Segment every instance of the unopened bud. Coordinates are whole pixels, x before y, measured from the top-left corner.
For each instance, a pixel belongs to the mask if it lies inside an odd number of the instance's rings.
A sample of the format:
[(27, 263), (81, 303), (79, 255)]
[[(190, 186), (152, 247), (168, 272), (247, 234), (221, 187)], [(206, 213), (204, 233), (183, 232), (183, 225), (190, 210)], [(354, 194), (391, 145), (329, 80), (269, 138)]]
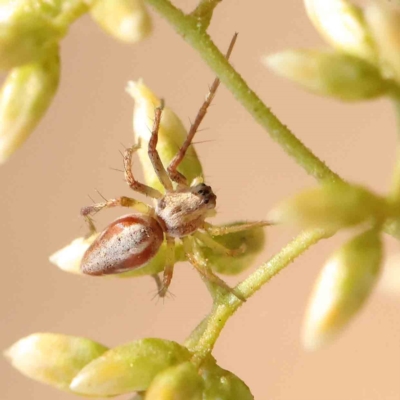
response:
[(308, 16), (316, 28), (327, 41), (340, 51), (359, 57), (371, 62), (374, 62), (376, 58), (374, 44), (364, 17), (362, 9), (346, 0), (304, 0)]
[(137, 391), (142, 391), (147, 389), (154, 377), (167, 368), (177, 365), (189, 360), (190, 354), (186, 348), (174, 342), (165, 340), (148, 338), (117, 347), (108, 351), (82, 369), (79, 374), (75, 377), (70, 386), (71, 390), (82, 395), (107, 397)]
[(47, 110), (54, 96), (58, 86), (60, 70), (58, 49), (53, 49), (41, 61), (16, 68), (12, 70), (3, 85), (0, 95), (0, 163), (4, 163), (12, 154), (26, 139), (40, 121)]
[(365, 232), (354, 238), (343, 246), (328, 260), (320, 274), (310, 301), (305, 321), (303, 335), (303, 343), (306, 348), (312, 350), (317, 349), (331, 340), (349, 323), (368, 298), (377, 281), (382, 259), (382, 244), (379, 232), (374, 229)]
[[(161, 102), (149, 88), (140, 81), (138, 82), (129, 82), (127, 89), (128, 93), (134, 98), (135, 102), (133, 121), (134, 134), (136, 139), (140, 140), (141, 148), (137, 151), (144, 173), (144, 177), (147, 184), (161, 191), (165, 191), (156, 174), (148, 156), (148, 143), (150, 139), (155, 113), (155, 108), (160, 106)], [(169, 108), (165, 107), (162, 113), (162, 117), (158, 135), (158, 140), (157, 149), (164, 166), (167, 167), (172, 159), (178, 152), (182, 145), (187, 135), (186, 130), (177, 115)], [(178, 169), (187, 179), (189, 184), (195, 179), (202, 176), (202, 171), (201, 164), (192, 145), (188, 149), (185, 157)]]
[(145, 400), (204, 400), (202, 395), (204, 383), (201, 377), (194, 366), (190, 361), (182, 364), (168, 368), (155, 377), (146, 393)]
[(16, 369), (30, 378), (56, 387), (65, 390), (69, 390), (69, 386), (72, 380), (82, 368), (105, 352), (107, 348), (99, 343), (83, 338), (51, 333), (36, 333), (21, 339), (6, 350), (5, 355)]
[(320, 95), (336, 97), (342, 100), (351, 101), (368, 99), (383, 95), (388, 88), (386, 82), (381, 76), (380, 71), (373, 65), (353, 56), (340, 53), (314, 50), (289, 50), (268, 56), (264, 59), (264, 63), (276, 73), (293, 81), (308, 90)]
[(151, 19), (142, 0), (96, 0), (90, 10), (90, 13), (94, 20), (108, 33), (122, 41), (130, 43), (134, 43), (141, 40), (149, 35), (152, 29)]

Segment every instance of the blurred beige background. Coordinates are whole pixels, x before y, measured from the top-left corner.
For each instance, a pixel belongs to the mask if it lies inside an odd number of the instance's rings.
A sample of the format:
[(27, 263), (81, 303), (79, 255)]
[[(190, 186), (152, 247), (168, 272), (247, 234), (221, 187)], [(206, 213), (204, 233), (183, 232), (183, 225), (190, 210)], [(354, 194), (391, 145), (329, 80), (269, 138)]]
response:
[[(214, 76), (200, 58), (163, 20), (153, 13), (155, 29), (151, 38), (136, 46), (122, 45), (106, 35), (87, 17), (73, 26), (62, 47), (62, 82), (55, 101), (42, 123), (22, 149), (0, 171), (1, 192), (0, 205), (2, 270), (0, 311), (2, 323), (0, 346), (3, 350), (18, 339), (33, 332), (48, 331), (88, 337), (108, 345), (113, 346), (144, 337), (160, 337), (182, 341), (210, 309), (210, 298), (202, 282), (189, 265), (178, 265), (171, 289), (176, 298), (164, 302), (152, 300), (155, 284), (148, 278), (126, 280), (83, 278), (63, 273), (49, 263), (48, 256), (86, 231), (79, 214), (80, 207), (89, 203), (88, 194), (99, 200), (95, 188), (107, 197), (130, 195), (121, 173), (110, 170), (121, 166), (120, 146), (132, 144), (131, 119), (133, 101), (124, 91), (127, 80), (141, 78), (178, 113), (186, 124), (195, 114)], [(332, 345), (316, 354), (302, 351), (299, 339), (303, 312), (314, 280), (324, 261), (347, 235), (340, 235), (313, 248), (263, 288), (229, 322), (216, 346), (215, 355), (221, 365), (237, 374), (249, 385), (257, 400), (400, 400), (400, 298), (388, 297), (377, 291), (352, 326)], [(384, 100), (354, 104), (345, 104), (311, 95), (267, 71), (259, 61), (263, 55), (291, 47), (316, 47), (324, 45), (308, 21), (300, 1), (271, 2), (230, 0), (223, 2), (217, 10), (210, 31), (217, 44), (225, 50), (234, 31), (241, 33), (232, 57), (233, 64), (266, 103), (310, 148), (345, 178), (365, 184), (382, 193), (387, 190), (394, 158), (395, 122), (390, 103)], [(218, 223), (238, 219), (261, 219), (279, 200), (315, 183), (268, 137), (222, 85), (203, 127), (209, 128), (196, 138), (208, 142), (197, 146), (208, 180), (218, 194)], [(1, 400), (68, 400), (76, 397), (27, 379), (1, 360)], [(296, 233), (288, 228), (270, 228), (268, 232), (269, 244), (258, 260), (258, 264), (266, 260)], [(105, 211), (97, 220), (100, 227), (125, 210)], [(190, 11), (195, 2), (182, 0), (175, 3)], [(387, 251), (398, 252), (398, 244), (388, 239)]]

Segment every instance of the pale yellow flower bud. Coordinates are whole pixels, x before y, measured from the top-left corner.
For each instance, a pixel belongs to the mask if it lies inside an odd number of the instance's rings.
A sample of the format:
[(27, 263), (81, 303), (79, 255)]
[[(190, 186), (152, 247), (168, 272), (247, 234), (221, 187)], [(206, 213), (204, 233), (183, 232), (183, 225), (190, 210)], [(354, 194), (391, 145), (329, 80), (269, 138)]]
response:
[(360, 186), (352, 186), (344, 184), (327, 184), (314, 189), (306, 190), (283, 202), (270, 212), (268, 220), (278, 223), (281, 222), (294, 222), (306, 228), (314, 228), (319, 227), (334, 231), (345, 227), (354, 226), (368, 220), (378, 219), (383, 219), (389, 210), (384, 199), (377, 196)]
[(0, 163), (5, 162), (12, 154), (26, 139), (40, 121), (49, 106), (58, 87), (60, 70), (58, 53), (58, 49), (52, 49), (42, 61), (31, 64), (27, 64), (11, 71), (2, 88), (0, 95)]
[(108, 349), (104, 346), (88, 339), (58, 334), (48, 333), (36, 333), (21, 339), (10, 347), (4, 354), (16, 369), (30, 378), (56, 387), (65, 390), (69, 390), (69, 386), (72, 380), (85, 365), (97, 358)]
[(375, 67), (359, 58), (341, 53), (336, 53), (314, 50), (289, 50), (268, 56), (264, 59), (264, 63), (276, 73), (289, 79), (299, 84), (308, 90), (321, 95), (331, 96), (348, 101), (360, 100), (373, 98), (384, 94), (388, 88), (386, 82), (381, 76), (380, 71)]
[(137, 42), (148, 36), (151, 32), (152, 28), (151, 20), (143, 1), (141, 0), (96, 0), (90, 10), (90, 13), (94, 20), (108, 33), (120, 40), (125, 42), (132, 43)]
[(202, 379), (194, 366), (190, 361), (182, 364), (168, 368), (155, 377), (146, 393), (145, 400), (202, 400), (203, 398), (202, 392), (204, 384)]
[(398, 8), (394, 8), (388, 1), (370, 3), (366, 10), (366, 17), (377, 45), (380, 65), (385, 76), (397, 80), (400, 84), (400, 12)]
[(320, 274), (310, 301), (305, 321), (303, 335), (303, 343), (306, 348), (312, 350), (317, 349), (331, 340), (345, 327), (359, 310), (368, 298), (377, 281), (382, 259), (382, 245), (380, 234), (377, 230), (370, 230), (354, 238), (343, 246), (328, 260)]
[(373, 40), (372, 40), (361, 8), (356, 6), (345, 0), (304, 0), (307, 12), (310, 19), (314, 25), (324, 38), (337, 49), (372, 62), (376, 60), (376, 55)]
[(147, 338), (124, 345), (120, 346), (108, 351), (82, 369), (72, 382), (70, 387), (73, 391), (82, 395), (107, 397), (137, 391), (142, 391), (147, 389), (154, 377), (164, 370), (172, 366), (177, 365), (189, 360), (191, 355), (187, 349), (175, 342), (153, 338)]
[(82, 274), (80, 267), (81, 262), (84, 254), (89, 247), (94, 241), (98, 235), (98, 232), (88, 237), (81, 237), (74, 240), (68, 245), (61, 249), (56, 252), (49, 257), (50, 262), (58, 267), (63, 271), (78, 274)]
[[(127, 89), (128, 93), (134, 98), (135, 102), (133, 121), (134, 132), (136, 140), (140, 141), (141, 147), (138, 151), (139, 158), (143, 168), (145, 181), (149, 185), (161, 191), (165, 190), (159, 181), (148, 157), (148, 142), (150, 138), (156, 107), (160, 106), (160, 99), (156, 97), (144, 83), (140, 81), (138, 82), (129, 82)], [(163, 111), (159, 132), (159, 136), (157, 148), (161, 159), (166, 168), (172, 159), (178, 152), (187, 135), (186, 130), (177, 115), (166, 106)], [(183, 161), (178, 169), (187, 179), (190, 184), (194, 179), (202, 176), (202, 168), (193, 146), (190, 146)]]
[(14, 67), (33, 62), (43, 57), (54, 45), (62, 36), (63, 32), (59, 29), (41, 8), (41, 6), (25, 0), (0, 0), (0, 69), (7, 70)]

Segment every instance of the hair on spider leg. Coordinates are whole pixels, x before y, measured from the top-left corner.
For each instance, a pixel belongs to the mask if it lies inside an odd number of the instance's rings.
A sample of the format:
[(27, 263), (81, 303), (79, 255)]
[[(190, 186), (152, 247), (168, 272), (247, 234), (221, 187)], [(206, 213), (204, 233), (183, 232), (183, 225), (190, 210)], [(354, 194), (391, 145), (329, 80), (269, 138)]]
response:
[(111, 167), (109, 167), (109, 169), (115, 171), (124, 173), (126, 171), (117, 168)]
[(96, 188), (94, 189), (97, 193), (104, 201), (108, 201), (108, 199), (100, 193), (100, 191)]

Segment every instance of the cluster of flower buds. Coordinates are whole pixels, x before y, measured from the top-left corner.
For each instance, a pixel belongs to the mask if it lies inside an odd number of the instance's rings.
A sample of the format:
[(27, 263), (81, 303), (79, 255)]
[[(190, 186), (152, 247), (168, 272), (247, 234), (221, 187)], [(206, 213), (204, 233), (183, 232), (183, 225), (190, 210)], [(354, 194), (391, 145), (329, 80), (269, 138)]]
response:
[(378, 279), (382, 261), (382, 249), (381, 232), (383, 221), (389, 218), (398, 216), (397, 207), (393, 207), (390, 202), (362, 187), (341, 183), (322, 185), (318, 188), (305, 191), (286, 201), (271, 212), (270, 218), (277, 222), (295, 222), (307, 229), (320, 228), (332, 233), (340, 229), (354, 227), (361, 230), (355, 237), (340, 247), (329, 259), (323, 267), (310, 300), (303, 331), (303, 343), (307, 349), (315, 349), (327, 343), (339, 333), (359, 310), (368, 298)]
[(305, 88), (318, 94), (335, 97), (342, 100), (353, 101), (362, 100), (399, 92), (400, 80), (400, 11), (398, 6), (389, 1), (375, 1), (363, 8), (353, 4), (346, 0), (304, 0), (307, 13), (314, 26), (333, 48), (332, 50), (289, 50), (266, 57), (264, 61), (273, 71), (301, 85)]
[(199, 368), (191, 362), (193, 356), (187, 348), (172, 341), (154, 338), (142, 339), (111, 349), (88, 339), (52, 333), (38, 333), (19, 340), (6, 351), (5, 355), (20, 372), (35, 380), (78, 395), (94, 397), (105, 397), (140, 391), (138, 398), (149, 400), (236, 400), (234, 399), (251, 400), (253, 396), (245, 383), (232, 373), (219, 367), (211, 357), (205, 360)]
[(87, 11), (102, 28), (117, 39), (131, 43), (136, 42), (148, 35), (151, 30), (151, 23), (142, 0), (73, 0), (68, 2), (56, 0), (15, 0), (13, 1), (2, 1), (0, 5), (0, 70), (9, 72), (0, 94), (0, 163), (4, 163), (25, 140), (38, 124), (48, 108), (57, 90), (60, 75), (59, 42), (66, 34), (71, 23)]
[[(263, 249), (265, 241), (265, 234), (263, 228), (255, 228), (250, 230), (217, 236), (214, 239), (226, 247), (232, 249), (245, 248), (243, 252), (233, 257), (220, 253), (214, 252), (206, 246), (199, 244), (204, 257), (215, 272), (230, 275), (238, 274), (250, 266), (257, 256)], [(147, 145), (150, 138), (150, 128), (153, 122), (155, 108), (159, 106), (161, 101), (142, 81), (129, 83), (127, 90), (135, 101), (133, 124), (136, 140), (141, 144), (137, 151), (138, 156), (144, 172), (144, 180), (148, 185), (161, 191), (164, 190), (152, 166), (148, 156)], [(161, 159), (164, 165), (168, 165), (179, 149), (187, 134), (186, 130), (178, 116), (169, 108), (165, 107), (163, 111), (159, 132), (157, 147)], [(74, 240), (68, 245), (55, 253), (50, 257), (50, 261), (64, 271), (74, 273), (81, 274), (80, 265), (83, 255), (96, 238), (98, 234), (94, 234), (88, 237), (81, 237)], [(137, 269), (120, 274), (113, 275), (120, 278), (146, 276), (156, 274), (162, 271), (165, 265), (165, 255), (166, 247), (164, 243), (155, 256), (145, 265)], [(190, 183), (194, 180), (202, 179), (202, 166), (192, 145), (188, 150), (186, 156), (179, 169), (183, 173)], [(186, 256), (181, 245), (177, 244), (175, 251), (175, 261), (186, 261)]]

